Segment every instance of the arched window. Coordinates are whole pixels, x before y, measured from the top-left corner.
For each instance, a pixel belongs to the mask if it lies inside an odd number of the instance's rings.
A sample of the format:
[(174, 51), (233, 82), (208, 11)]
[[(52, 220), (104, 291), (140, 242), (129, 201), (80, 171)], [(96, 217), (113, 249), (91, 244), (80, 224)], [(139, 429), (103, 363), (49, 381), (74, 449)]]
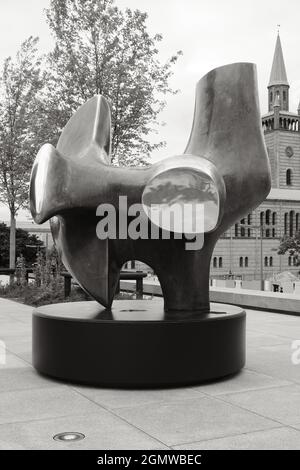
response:
[(274, 227), (272, 230), (272, 237), (275, 238), (276, 236), (276, 230)]
[(292, 237), (294, 233), (294, 211), (290, 211), (289, 218), (290, 218), (289, 223), (289, 235)]
[(291, 169), (287, 169), (286, 172), (286, 184), (287, 186), (291, 186), (292, 184), (292, 171)]
[(277, 216), (276, 212), (273, 212), (272, 217), (272, 225), (276, 225), (276, 222)]
[(262, 226), (264, 223), (264, 212), (261, 212), (260, 215), (260, 225)]
[(240, 229), (240, 233), (241, 237), (245, 237), (245, 228), (242, 226)]
[(239, 266), (242, 267), (243, 267), (243, 257), (240, 257), (239, 262)]
[(293, 265), (296, 266), (297, 266), (297, 257), (293, 257)]
[(245, 266), (247, 269), (248, 265), (248, 257), (245, 257)]
[(235, 224), (235, 237), (238, 237), (239, 233), (238, 228), (238, 224)]
[(268, 257), (265, 257), (264, 260), (264, 266), (267, 267), (268, 265)]
[(287, 100), (286, 99), (286, 92), (287, 91), (283, 90), (283, 101)]
[(284, 233), (286, 236), (288, 229), (288, 213), (285, 213), (284, 216)]
[(251, 224), (252, 217), (251, 214), (248, 214), (247, 221), (248, 225), (252, 225)]
[(222, 268), (223, 264), (223, 262), (222, 257), (219, 257), (219, 268)]
[(270, 219), (271, 211), (268, 209), (266, 212), (266, 218), (265, 222), (267, 226), (268, 225), (270, 224)]
[(216, 268), (217, 268), (217, 257), (214, 257), (213, 260), (213, 267)]
[(270, 92), (270, 96), (269, 94), (270, 102), (271, 104), (273, 100), (273, 94), (271, 90)]
[(292, 264), (292, 258), (290, 255), (288, 258), (288, 265), (291, 266)]
[(269, 266), (272, 267), (273, 265), (273, 257), (271, 256), (269, 260)]

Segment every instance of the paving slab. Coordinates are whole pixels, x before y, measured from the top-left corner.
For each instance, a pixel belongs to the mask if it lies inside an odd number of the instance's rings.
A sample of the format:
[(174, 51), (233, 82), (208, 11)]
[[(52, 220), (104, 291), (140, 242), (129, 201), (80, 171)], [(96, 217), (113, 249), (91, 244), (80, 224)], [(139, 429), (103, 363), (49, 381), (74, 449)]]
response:
[(223, 400), (247, 410), (258, 414), (267, 418), (275, 420), (280, 423), (285, 424), (300, 423), (300, 385), (292, 385), (265, 389), (263, 390), (255, 390), (226, 395), (221, 396)]
[(98, 411), (98, 406), (74, 391), (62, 385), (56, 387), (42, 388), (26, 390), (19, 390), (0, 393), (0, 424), (7, 423), (27, 421), (37, 419), (58, 418), (62, 416), (75, 415), (81, 415), (84, 413), (94, 412)]
[(170, 389), (140, 390), (126, 390), (80, 387), (73, 387), (80, 393), (95, 402), (106, 408), (111, 409), (125, 407), (136, 407), (148, 404), (152, 404), (154, 405), (160, 403), (180, 402), (188, 398), (194, 398), (198, 399), (201, 396), (205, 396), (198, 388), (194, 389), (191, 387), (186, 387)]
[(30, 365), (25, 361), (16, 355), (11, 353), (7, 350), (6, 350), (4, 354), (5, 354), (5, 359), (3, 356), (3, 363), (1, 359), (0, 368), (0, 379), (2, 382), (2, 378), (3, 372), (7, 369), (13, 369), (17, 368), (17, 369), (30, 367)]
[(291, 384), (293, 383), (286, 380), (282, 380), (277, 378), (260, 373), (255, 372), (245, 368), (236, 375), (213, 382), (201, 385), (197, 388), (201, 392), (213, 396), (237, 392), (260, 389), (282, 386)]
[[(45, 449), (50, 450), (75, 450), (94, 449), (98, 450), (129, 449), (168, 449), (168, 447), (151, 437), (108, 412), (99, 409), (93, 413), (88, 413), (81, 416), (72, 416), (64, 417), (48, 420), (43, 420), (4, 425), (0, 426), (0, 449), (4, 450), (11, 449), (41, 450)], [(53, 440), (53, 436), (62, 432), (82, 432), (86, 437), (82, 441), (66, 442)]]
[(249, 349), (247, 352), (246, 367), (251, 370), (259, 373), (263, 373), (272, 377), (290, 381), (300, 384), (300, 364), (294, 364), (292, 360), (292, 355), (295, 350), (292, 347), (292, 340), (287, 344), (269, 346), (263, 347), (265, 346)]
[(194, 443), (178, 446), (174, 446), (174, 449), (181, 450), (252, 450), (300, 450), (300, 431), (286, 427), (280, 427), (261, 431), (257, 431), (233, 436)]
[(190, 399), (184, 400), (180, 403), (160, 404), (116, 409), (115, 412), (127, 421), (145, 432), (168, 445), (172, 446), (178, 444), (214, 438), (229, 435), (270, 428), (278, 426), (278, 423), (242, 409), (227, 403), (222, 402), (213, 398), (200, 398), (198, 399)]
[(45, 387), (47, 388), (52, 387), (56, 387), (60, 385), (57, 381), (53, 381), (36, 373), (35, 369), (31, 366), (24, 362), (25, 366), (21, 367), (8, 367), (4, 370), (0, 370), (0, 392), (5, 392), (22, 390), (26, 390)]

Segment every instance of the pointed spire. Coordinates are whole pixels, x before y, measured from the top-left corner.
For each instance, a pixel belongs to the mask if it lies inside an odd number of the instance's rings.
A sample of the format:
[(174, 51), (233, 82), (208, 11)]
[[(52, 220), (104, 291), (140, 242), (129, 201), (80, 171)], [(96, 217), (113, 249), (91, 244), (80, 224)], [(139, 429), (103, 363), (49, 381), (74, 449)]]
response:
[(283, 55), (281, 43), (279, 33), (278, 33), (275, 50), (274, 54), (272, 67), (269, 84), (268, 86), (279, 85), (289, 85), (288, 83), (285, 65)]

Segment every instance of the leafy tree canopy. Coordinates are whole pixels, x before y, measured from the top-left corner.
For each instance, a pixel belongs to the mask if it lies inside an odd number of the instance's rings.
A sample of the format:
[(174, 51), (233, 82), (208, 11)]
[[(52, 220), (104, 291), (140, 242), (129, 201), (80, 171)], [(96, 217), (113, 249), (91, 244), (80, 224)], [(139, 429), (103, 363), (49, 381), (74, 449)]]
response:
[(67, 120), (81, 104), (96, 94), (103, 94), (110, 101), (112, 116), (112, 163), (123, 165), (140, 165), (146, 163), (151, 151), (163, 145), (161, 141), (154, 144), (149, 142), (149, 134), (156, 129), (158, 115), (165, 105), (164, 96), (169, 93), (177, 93), (169, 87), (168, 82), (172, 74), (172, 68), (182, 51), (177, 52), (165, 63), (160, 63), (158, 45), (162, 38), (159, 34), (151, 36), (147, 30), (147, 14), (140, 11), (128, 9), (124, 12), (114, 5), (114, 0), (51, 0), (50, 7), (47, 11), (48, 23), (55, 39), (55, 48), (48, 58), (47, 90), (45, 100), (48, 111), (48, 125), (53, 124), (60, 133)]
[[(17, 257), (23, 255), (25, 259), (28, 266), (36, 261), (36, 246), (43, 247), (43, 242), (35, 235), (31, 235), (26, 231), (22, 229), (16, 229), (16, 253)], [(0, 267), (5, 268), (9, 267), (9, 227), (7, 227), (5, 223), (0, 223)]]
[(28, 191), (30, 172), (34, 158), (41, 143), (37, 126), (40, 105), (38, 96), (43, 84), (40, 69), (40, 60), (37, 54), (37, 38), (30, 37), (21, 46), (15, 58), (8, 57), (5, 61), (0, 78), (0, 202), (7, 206), (14, 218), (20, 208), (28, 205)]
[(290, 256), (293, 256), (295, 260), (297, 267), (300, 263), (299, 256), (300, 258), (300, 231), (297, 231), (295, 235), (291, 237), (289, 236), (285, 236), (281, 239), (280, 244), (278, 250), (278, 254), (282, 255), (288, 252)]

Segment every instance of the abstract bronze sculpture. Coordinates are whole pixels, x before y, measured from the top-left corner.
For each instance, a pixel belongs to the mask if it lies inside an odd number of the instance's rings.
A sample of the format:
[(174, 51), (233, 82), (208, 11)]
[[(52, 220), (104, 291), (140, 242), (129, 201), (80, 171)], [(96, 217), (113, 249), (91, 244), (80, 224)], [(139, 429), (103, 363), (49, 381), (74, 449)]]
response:
[[(184, 154), (166, 159), (149, 167), (136, 169), (110, 166), (110, 115), (108, 102), (101, 96), (96, 96), (80, 107), (63, 130), (56, 149), (48, 143), (42, 147), (33, 166), (30, 192), (31, 210), (34, 220), (40, 224), (51, 218), (52, 233), (65, 265), (79, 283), (98, 303), (92, 302), (44, 307), (36, 310), (33, 319), (33, 356), (35, 367), (40, 371), (60, 378), (106, 385), (142, 386), (193, 383), (226, 375), (240, 369), (244, 363), (244, 343), (245, 313), (237, 307), (209, 305), (209, 269), (212, 252), (219, 237), (235, 222), (265, 199), (270, 189), (270, 170), (261, 128), (257, 91), (255, 66), (247, 62), (216, 68), (200, 80), (197, 86), (194, 120), (190, 138)], [(122, 264), (133, 259), (143, 261), (152, 267), (159, 278), (164, 298), (164, 307), (157, 301), (112, 303)], [(203, 246), (187, 249), (187, 235), (197, 236), (197, 229), (176, 238), (174, 225), (164, 225), (152, 206), (161, 214), (178, 204), (185, 205), (197, 203), (203, 208)], [(133, 239), (119, 232), (122, 218), (134, 204), (142, 204), (141, 220), (146, 220), (150, 235), (160, 226), (159, 239), (151, 237)], [(118, 215), (118, 235), (112, 238), (99, 238), (96, 228), (103, 211), (98, 211), (100, 204), (110, 204)], [(120, 205), (120, 197), (126, 197), (127, 207)], [(169, 239), (161, 239), (169, 231)]]

